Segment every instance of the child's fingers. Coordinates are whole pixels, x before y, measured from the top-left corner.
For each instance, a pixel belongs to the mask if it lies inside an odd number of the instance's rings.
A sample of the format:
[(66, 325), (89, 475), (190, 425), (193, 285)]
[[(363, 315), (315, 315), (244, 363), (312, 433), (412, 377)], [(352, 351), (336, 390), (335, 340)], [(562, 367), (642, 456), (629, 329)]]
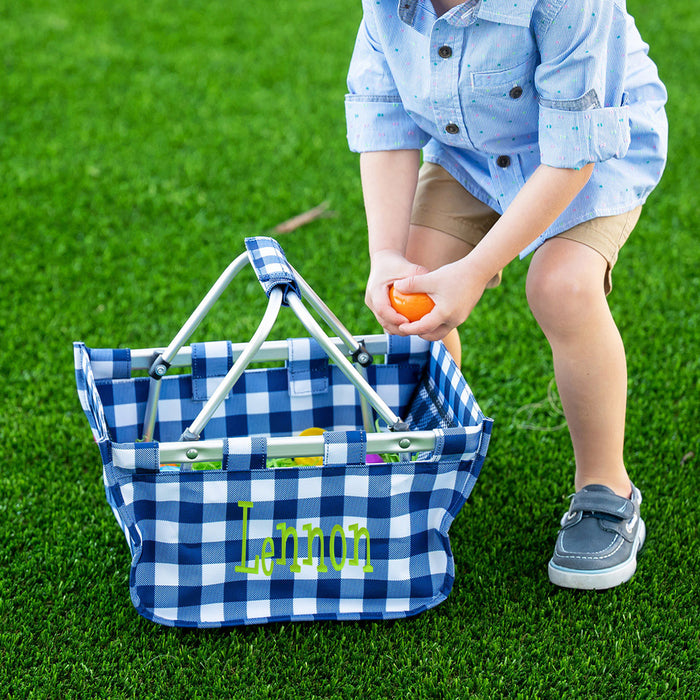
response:
[(417, 274), (394, 281), (394, 286), (396, 290), (404, 294), (427, 293), (434, 291), (431, 286), (432, 276), (427, 272), (424, 274)]
[(385, 291), (380, 294), (378, 299), (372, 300), (375, 302), (369, 305), (370, 307), (385, 328), (385, 322), (397, 327), (403, 323), (407, 323), (407, 319), (392, 306), (389, 300), (388, 292)]
[(449, 326), (445, 324), (442, 315), (436, 308), (418, 320), (413, 322), (406, 322), (399, 325), (400, 334), (413, 335), (418, 335), (429, 340), (436, 340), (445, 336), (450, 330)]
[(416, 335), (428, 341), (433, 341), (442, 340), (452, 329), (451, 327), (443, 324), (427, 332), (416, 332), (414, 331), (408, 332), (405, 325), (400, 327), (398, 335)]
[(403, 316), (394, 310), (390, 303), (373, 309), (374, 314), (381, 326), (388, 332), (395, 335), (404, 335), (400, 328), (402, 325), (407, 323), (407, 319)]

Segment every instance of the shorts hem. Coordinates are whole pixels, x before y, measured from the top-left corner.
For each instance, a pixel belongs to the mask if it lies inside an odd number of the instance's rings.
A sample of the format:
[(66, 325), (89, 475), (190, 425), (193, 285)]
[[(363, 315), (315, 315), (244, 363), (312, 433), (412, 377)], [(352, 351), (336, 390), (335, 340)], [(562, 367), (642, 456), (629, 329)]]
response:
[(490, 230), (491, 226), (461, 226), (455, 225), (455, 218), (438, 212), (423, 210), (418, 208), (413, 211), (410, 222), (413, 225), (421, 226), (438, 230), (444, 233), (475, 247)]

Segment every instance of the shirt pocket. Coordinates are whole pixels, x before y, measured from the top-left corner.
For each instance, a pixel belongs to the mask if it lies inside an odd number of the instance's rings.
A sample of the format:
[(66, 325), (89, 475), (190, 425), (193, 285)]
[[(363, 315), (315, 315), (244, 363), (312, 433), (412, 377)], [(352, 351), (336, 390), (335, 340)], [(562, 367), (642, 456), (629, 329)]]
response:
[(538, 133), (538, 102), (534, 82), (534, 73), (538, 59), (537, 54), (533, 54), (524, 61), (506, 69), (466, 73), (460, 87), (463, 116), (469, 136), (476, 149), (491, 154), (502, 154), (524, 149), (537, 143)]

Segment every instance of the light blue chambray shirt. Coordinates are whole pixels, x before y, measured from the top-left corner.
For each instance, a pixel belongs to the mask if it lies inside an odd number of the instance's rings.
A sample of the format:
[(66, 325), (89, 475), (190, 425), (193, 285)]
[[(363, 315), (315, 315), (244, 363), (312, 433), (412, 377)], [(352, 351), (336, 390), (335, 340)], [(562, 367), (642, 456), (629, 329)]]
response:
[(520, 254), (522, 258), (548, 238), (590, 218), (624, 213), (643, 203), (662, 175), (667, 153), (666, 91), (631, 16), (627, 13), (624, 0), (468, 0), (438, 18), (430, 0), (363, 0), (364, 12), (349, 70), (346, 109), (349, 147), (356, 152), (422, 148), (424, 160), (440, 164), (470, 192), (501, 214), (540, 163), (563, 168), (580, 168), (588, 162), (596, 163), (591, 179), (556, 222)]

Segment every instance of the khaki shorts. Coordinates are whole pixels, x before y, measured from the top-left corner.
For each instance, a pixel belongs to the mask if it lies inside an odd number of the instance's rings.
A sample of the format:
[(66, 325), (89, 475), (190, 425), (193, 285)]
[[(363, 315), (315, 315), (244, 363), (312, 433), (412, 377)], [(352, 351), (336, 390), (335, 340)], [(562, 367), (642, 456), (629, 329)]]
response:
[[(421, 168), (411, 219), (411, 223), (439, 230), (456, 237), (475, 247), (496, 222), (500, 215), (468, 192), (441, 166), (426, 161)], [(580, 242), (596, 250), (608, 262), (605, 285), (606, 294), (612, 289), (611, 272), (617, 260), (619, 251), (639, 219), (643, 207), (639, 206), (634, 210), (618, 215), (595, 218), (577, 225), (559, 234), (559, 237)], [(486, 285), (493, 288), (501, 282), (500, 272)]]

